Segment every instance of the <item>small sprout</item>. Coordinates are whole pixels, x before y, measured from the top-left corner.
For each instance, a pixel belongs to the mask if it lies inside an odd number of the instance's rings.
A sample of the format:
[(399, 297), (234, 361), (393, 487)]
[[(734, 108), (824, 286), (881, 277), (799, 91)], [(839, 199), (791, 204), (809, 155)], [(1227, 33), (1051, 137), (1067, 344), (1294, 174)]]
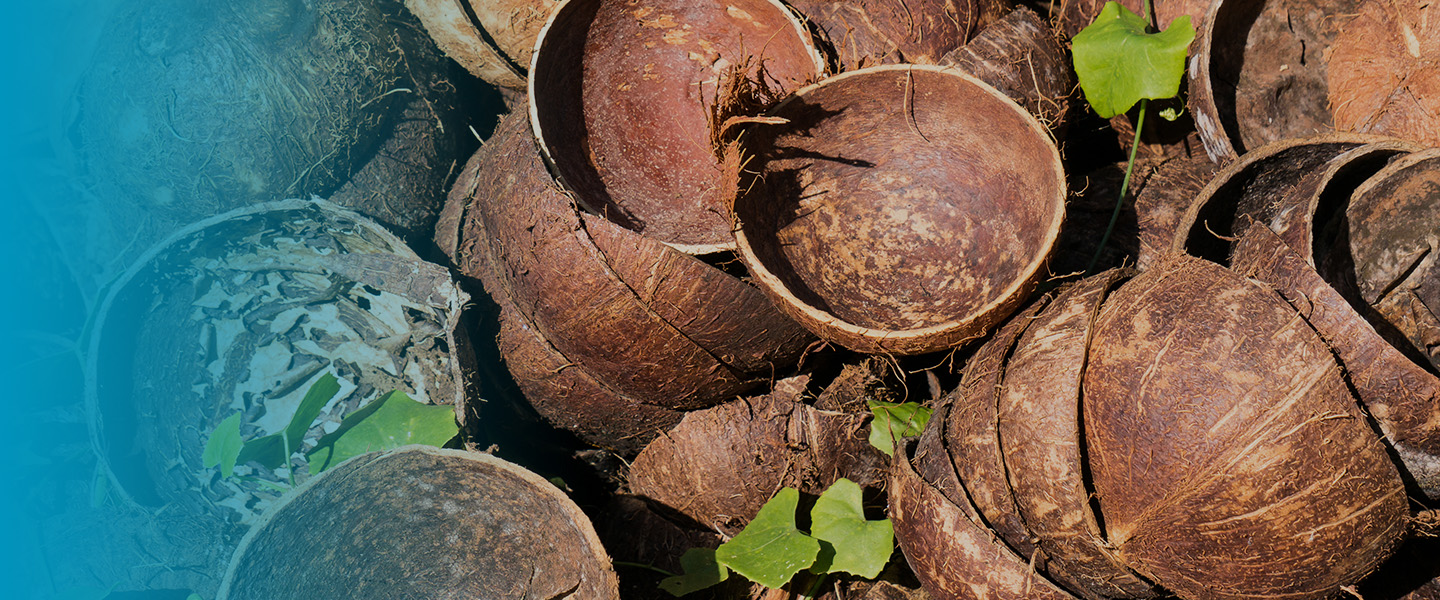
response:
[(691, 548), (681, 557), (680, 561), (684, 574), (667, 577), (659, 583), (660, 589), (678, 597), (719, 584), (728, 578), (730, 570), (716, 561), (716, 550), (707, 548)]
[(1164, 99), (1177, 96), (1183, 76), (1188, 46), (1196, 35), (1188, 15), (1176, 18), (1165, 31), (1151, 34), (1147, 20), (1112, 0), (1106, 3), (1096, 20), (1073, 38), (1072, 51), (1076, 73), (1087, 100), (1098, 115), (1107, 119), (1127, 111), (1142, 99)]
[(286, 428), (282, 432), (255, 439), (245, 443), (238, 458), (240, 462), (255, 461), (271, 469), (276, 469), (286, 464), (292, 454), (298, 449), (305, 433), (319, 416), (324, 408), (340, 389), (338, 381), (332, 373), (324, 373), (309, 389)]
[(215, 429), (207, 441), (202, 457), (202, 466), (207, 469), (219, 466), (221, 475), (226, 478), (231, 477), (242, 450), (243, 443), (240, 430), (241, 413), (237, 412), (222, 421)]
[(354, 456), (372, 451), (391, 449), (410, 444), (442, 446), (460, 434), (455, 420), (453, 407), (441, 405), (427, 405), (414, 400), (399, 390), (389, 393), (345, 418), (336, 431), (321, 438), (309, 455), (312, 464), (320, 465), (314, 472), (319, 473)]
[(878, 401), (869, 401), (868, 404), (874, 416), (872, 421), (869, 442), (888, 456), (892, 455), (897, 441), (906, 437), (921, 434), (933, 411), (918, 403), (890, 403)]
[(1184, 114), (1184, 110), (1171, 107), (1162, 110), (1158, 112), (1158, 115), (1168, 121), (1175, 121)]

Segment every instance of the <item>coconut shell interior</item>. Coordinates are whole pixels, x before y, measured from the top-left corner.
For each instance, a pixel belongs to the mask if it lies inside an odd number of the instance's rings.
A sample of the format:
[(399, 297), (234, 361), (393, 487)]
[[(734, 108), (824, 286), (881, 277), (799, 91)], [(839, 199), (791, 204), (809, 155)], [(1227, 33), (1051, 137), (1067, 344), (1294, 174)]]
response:
[(733, 246), (720, 160), (711, 144), (709, 108), (717, 103), (717, 84), (731, 67), (763, 65), (766, 83), (784, 93), (817, 78), (824, 67), (802, 25), (776, 0), (736, 0), (731, 2), (570, 0), (558, 6), (545, 30), (533, 62), (530, 92), (533, 127), (558, 175), (586, 209), (650, 238), (699, 252)]
[(1057, 150), (1041, 124), (999, 92), (958, 71), (923, 66), (883, 66), (839, 75), (802, 91), (771, 111), (787, 124), (758, 127), (748, 147), (758, 176), (744, 184), (734, 206), (740, 254), (760, 284), (795, 318), (822, 337), (861, 352), (919, 353), (949, 347), (978, 336), (1016, 306), (1030, 288), (1054, 246), (1064, 209), (1065, 184)]
[(567, 496), (544, 479), (512, 463), (477, 453), (411, 446), (389, 452), (364, 454), (331, 469), (298, 490), (246, 536), (230, 565), (219, 598), (225, 600), (268, 599), (285, 597), (379, 599), (422, 597), (618, 599), (618, 584), (609, 559), (588, 518)]
[(1113, 293), (1101, 311), (1084, 380), (1084, 423), (1094, 487), (1113, 551), (1142, 574), (1185, 598), (1250, 598), (1273, 595), (1324, 599), (1371, 572), (1392, 553), (1406, 529), (1408, 502), (1397, 470), (1347, 387), (1329, 349), (1290, 305), (1277, 295), (1213, 263), (1190, 257), (1173, 257), (1128, 282)]
[(788, 3), (824, 34), (842, 70), (847, 71), (883, 64), (938, 64), (945, 54), (966, 43), (979, 28), (985, 2), (961, 2), (950, 0), (793, 0)]

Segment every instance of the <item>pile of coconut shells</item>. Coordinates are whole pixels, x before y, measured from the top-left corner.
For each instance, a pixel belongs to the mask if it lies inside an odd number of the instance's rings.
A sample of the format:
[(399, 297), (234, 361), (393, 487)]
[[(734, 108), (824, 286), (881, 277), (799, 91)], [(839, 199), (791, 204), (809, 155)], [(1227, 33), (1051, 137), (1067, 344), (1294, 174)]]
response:
[[(668, 598), (656, 585), (690, 548), (713, 548), (738, 534), (775, 493), (790, 486), (812, 500), (841, 477), (864, 486), (867, 506), (891, 518), (899, 548), (876, 581), (848, 575), (769, 590), (735, 576), (693, 597), (880, 599), (1440, 599), (1440, 133), (1440, 9), (1412, 0), (1231, 0), (1161, 4), (1158, 24), (1187, 13), (1199, 29), (1188, 66), (1188, 112), (1135, 133), (1133, 112), (1105, 121), (1087, 110), (1070, 64), (1069, 39), (1098, 14), (1102, 3), (921, 0), (406, 0), (440, 51), (505, 98), (498, 124), (468, 160), (457, 160), (428, 254), (454, 274), (443, 317), (464, 303), (468, 326), (442, 325), (445, 349), (477, 354), (479, 364), (448, 370), (431, 402), (454, 406), (462, 434), (446, 451), (412, 447), (356, 457), (249, 513), (217, 596)], [(932, 412), (922, 432), (883, 451), (870, 443), (874, 402), (919, 402)], [(520, 437), (491, 434), (512, 427), (558, 444), (559, 463), (535, 460), (535, 473), (496, 458)], [(1117, 219), (1110, 218), (1132, 138), (1142, 149)]]

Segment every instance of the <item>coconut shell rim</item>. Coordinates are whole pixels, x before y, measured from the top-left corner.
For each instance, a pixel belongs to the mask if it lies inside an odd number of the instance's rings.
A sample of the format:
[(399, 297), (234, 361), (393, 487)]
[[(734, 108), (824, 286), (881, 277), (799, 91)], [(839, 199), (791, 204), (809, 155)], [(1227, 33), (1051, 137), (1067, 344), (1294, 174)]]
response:
[[(603, 213), (596, 210), (559, 175), (559, 169), (541, 127), (535, 82), (538, 78), (531, 76), (526, 81), (527, 112), (535, 144), (554, 179), (575, 201), (578, 207), (587, 213), (603, 217)], [(779, 0), (763, 0), (774, 6), (795, 29), (814, 65), (816, 77), (824, 78), (828, 71), (824, 57), (820, 52), (813, 35), (792, 9)], [(553, 7), (536, 39), (527, 73), (534, 74), (539, 66), (541, 53), (551, 29), (563, 11), (573, 4), (588, 2), (603, 2), (607, 0), (562, 0)], [(685, 244), (656, 240), (682, 253), (694, 256), (736, 250), (736, 243), (733, 239), (711, 244)]]
[(618, 598), (618, 579), (591, 520), (567, 495), (541, 476), (520, 465), (483, 452), (436, 447), (420, 444), (411, 444), (388, 450), (365, 453), (350, 458), (302, 482), (275, 502), (247, 531), (232, 554), (217, 592), (216, 600), (228, 600), (237, 567), (261, 530), (270, 524), (274, 517), (332, 472), (340, 472), (339, 467), (356, 461), (377, 462), (399, 454), (414, 452), (440, 457), (465, 459), (491, 466), (518, 477), (538, 492), (556, 501), (568, 515), (581, 517), (574, 522), (590, 548), (598, 550), (608, 582), (607, 588), (616, 591), (612, 598)]
[[(107, 339), (105, 329), (116, 300), (154, 260), (185, 239), (233, 219), (261, 213), (317, 208), (322, 212), (351, 220), (367, 228), (393, 246), (396, 255), (413, 262), (426, 262), (407, 244), (392, 232), (369, 217), (321, 198), (313, 197), (309, 199), (287, 199), (245, 206), (197, 221), (176, 230), (154, 244), (130, 263), (122, 273), (112, 281), (108, 290), (96, 309), (91, 338), (86, 345), (87, 353), (83, 367), (84, 407), (90, 445), (100, 469), (122, 501), (135, 506), (144, 506), (135, 500), (115, 473), (106, 450), (102, 412), (100, 408), (99, 369), (102, 342)], [(452, 275), (450, 290), (454, 292), (454, 304), (443, 334), (454, 352), (456, 332), (461, 323), (462, 307), (470, 302), (470, 296), (454, 280)], [(451, 399), (459, 421), (464, 425), (465, 385), (456, 385), (456, 398)], [(465, 382), (464, 367), (459, 360), (450, 360), (450, 366), (456, 382)]]
[(877, 353), (920, 354), (959, 346), (983, 336), (986, 330), (1002, 320), (1023, 302), (1042, 276), (1043, 269), (1055, 251), (1064, 222), (1068, 188), (1058, 147), (1044, 126), (1027, 110), (998, 90), (957, 67), (949, 65), (884, 64), (841, 73), (800, 88), (775, 105), (766, 113), (773, 115), (815, 89), (854, 77), (866, 76), (877, 72), (922, 70), (957, 77), (988, 94), (1019, 114), (1025, 124), (1045, 141), (1052, 154), (1052, 165), (1057, 172), (1058, 193), (1052, 204), (1053, 220), (1036, 256), (990, 301), (958, 319), (945, 323), (917, 328), (890, 330), (856, 325), (799, 299), (754, 252), (739, 216), (732, 211), (736, 249), (758, 286), (765, 290), (785, 312), (820, 338), (836, 342), (860, 352)]

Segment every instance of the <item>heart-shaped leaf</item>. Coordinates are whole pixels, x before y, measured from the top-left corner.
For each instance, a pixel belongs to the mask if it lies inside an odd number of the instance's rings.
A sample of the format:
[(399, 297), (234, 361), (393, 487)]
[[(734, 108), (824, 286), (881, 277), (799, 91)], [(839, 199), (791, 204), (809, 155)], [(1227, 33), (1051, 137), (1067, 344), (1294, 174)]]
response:
[(818, 574), (843, 572), (869, 579), (877, 577), (893, 553), (895, 545), (892, 522), (888, 519), (871, 521), (865, 518), (862, 501), (862, 491), (860, 485), (841, 477), (820, 496), (811, 511), (812, 535), (821, 542), (822, 551), (811, 571)]
[(715, 555), (718, 563), (765, 587), (777, 589), (785, 585), (797, 573), (813, 564), (820, 552), (820, 542), (797, 529), (795, 518), (799, 500), (799, 491), (793, 488), (784, 488), (761, 507), (756, 516), (739, 534), (717, 548)]
[(931, 416), (931, 410), (918, 403), (890, 403), (879, 401), (869, 401), (868, 404), (874, 416), (871, 423), (870, 443), (887, 455), (892, 455), (896, 442), (902, 438), (920, 434)]
[(313, 472), (318, 473), (354, 456), (372, 451), (387, 450), (410, 444), (441, 446), (453, 439), (460, 432), (455, 420), (453, 407), (442, 405), (425, 405), (397, 389), (346, 417), (336, 431), (321, 438), (309, 454)]
[(222, 476), (227, 478), (231, 476), (243, 445), (240, 430), (242, 413), (236, 412), (219, 423), (207, 441), (202, 456), (202, 466), (207, 469), (219, 466)]
[(1147, 21), (1114, 1), (1106, 3), (1096, 20), (1072, 39), (1072, 51), (1075, 70), (1088, 102), (1099, 116), (1107, 119), (1127, 111), (1142, 99), (1165, 99), (1177, 95), (1184, 71), (1187, 48), (1196, 35), (1189, 16), (1178, 17), (1161, 33), (1148, 33)]

